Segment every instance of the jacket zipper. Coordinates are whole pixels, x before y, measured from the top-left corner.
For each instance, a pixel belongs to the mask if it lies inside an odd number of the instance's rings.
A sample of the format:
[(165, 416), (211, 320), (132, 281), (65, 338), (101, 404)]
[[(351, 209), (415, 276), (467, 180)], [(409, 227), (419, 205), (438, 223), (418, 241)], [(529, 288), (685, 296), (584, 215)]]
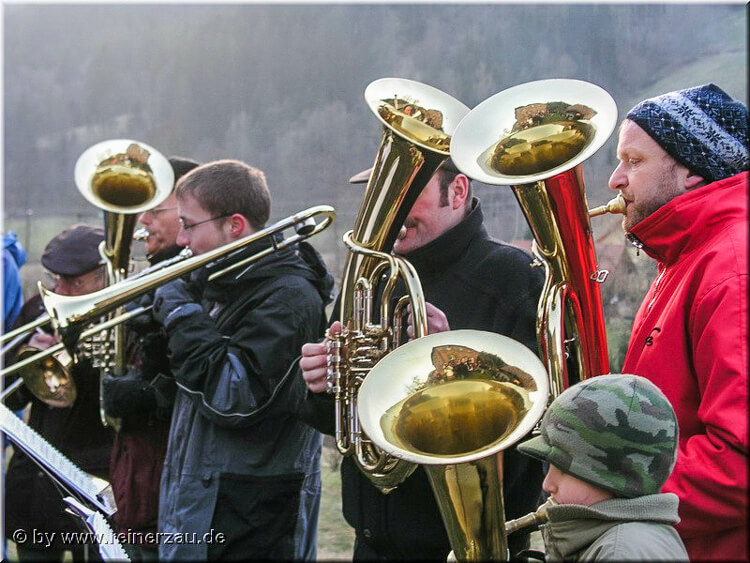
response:
[(627, 240), (629, 241), (632, 246), (636, 248), (636, 255), (640, 257), (640, 252), (644, 245), (643, 244), (636, 236), (629, 233), (626, 236)]
[(652, 307), (656, 299), (658, 290), (659, 290), (659, 286), (664, 275), (666, 271), (666, 266), (659, 264), (659, 269), (661, 270), (655, 281), (653, 295), (647, 307), (647, 313), (650, 313)]

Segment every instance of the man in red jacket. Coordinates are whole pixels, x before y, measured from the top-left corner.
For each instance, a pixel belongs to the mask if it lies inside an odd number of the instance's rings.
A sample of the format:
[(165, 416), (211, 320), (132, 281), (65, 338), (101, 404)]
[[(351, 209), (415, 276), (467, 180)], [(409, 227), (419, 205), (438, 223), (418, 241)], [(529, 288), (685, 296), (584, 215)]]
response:
[(645, 376), (661, 388), (674, 407), (679, 422), (679, 448), (675, 469), (662, 490), (677, 494), (680, 501), (678, 530), (692, 560), (747, 560), (748, 364), (748, 150), (747, 109), (712, 83), (644, 100), (630, 111), (620, 129), (617, 153), (619, 164), (608, 181), (611, 188), (620, 191), (628, 206), (622, 225), (632, 243), (658, 262), (658, 274), (638, 311), (622, 371)]

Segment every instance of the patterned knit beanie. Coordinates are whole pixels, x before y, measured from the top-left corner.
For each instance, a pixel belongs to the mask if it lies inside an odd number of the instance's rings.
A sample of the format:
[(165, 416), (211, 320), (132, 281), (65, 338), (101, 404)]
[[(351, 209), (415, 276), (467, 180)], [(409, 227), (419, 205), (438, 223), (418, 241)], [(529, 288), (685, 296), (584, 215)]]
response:
[(740, 102), (733, 99), (712, 82), (704, 85), (668, 93), (639, 103), (627, 114), (627, 118), (640, 126), (669, 154), (677, 161), (710, 183), (736, 174), (748, 169), (748, 123), (747, 108)]
[(541, 434), (519, 445), (518, 450), (527, 455), (550, 463), (562, 471), (623, 498), (659, 493), (675, 464), (678, 431), (675, 414), (668, 400), (654, 384), (641, 376), (616, 374), (593, 377), (571, 387), (559, 395), (548, 408), (541, 422)]

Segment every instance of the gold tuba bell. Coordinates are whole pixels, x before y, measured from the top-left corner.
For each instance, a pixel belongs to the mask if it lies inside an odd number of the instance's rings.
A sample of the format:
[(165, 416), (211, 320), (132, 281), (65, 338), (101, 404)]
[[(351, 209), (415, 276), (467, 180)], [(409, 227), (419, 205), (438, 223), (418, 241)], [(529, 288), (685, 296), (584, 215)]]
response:
[[(518, 342), (495, 334), (477, 331), (451, 331), (427, 336), (402, 346), (375, 365), (359, 389), (359, 411), (362, 427), (375, 445), (391, 456), (426, 467), (456, 560), (507, 560), (507, 534), (530, 520), (538, 521), (542, 515), (511, 522), (506, 530), (502, 489), (502, 451), (513, 446), (537, 424), (552, 397), (577, 380), (609, 372), (606, 339), (599, 285), (606, 275), (597, 269), (580, 164), (601, 146), (613, 131), (617, 115), (614, 100), (598, 86), (574, 80), (547, 80), (515, 87), (493, 96), (468, 113), (453, 133), (450, 152), (455, 165), (470, 178), (489, 184), (511, 185), (534, 234), (535, 267), (545, 267), (546, 277), (537, 312), (537, 335), (541, 360)], [(590, 213), (621, 212), (621, 202), (613, 201)]]
[(372, 441), (389, 454), (412, 463), (423, 465), (429, 478), (456, 560), (507, 560), (507, 544), (502, 489), (502, 457), (497, 455), (525, 436), (541, 417), (546, 407), (549, 393), (547, 373), (539, 358), (525, 346), (507, 337), (485, 331), (458, 330), (433, 334), (407, 343), (387, 356), (373, 368), (359, 390), (359, 412), (362, 426)]
[(576, 80), (552, 79), (527, 83), (507, 89), (487, 99), (471, 111), (456, 130), (452, 145), (452, 157), (457, 167), (470, 177), (488, 184), (511, 186), (531, 229), (534, 239), (532, 249), (535, 259), (534, 266), (545, 268), (545, 282), (537, 311), (537, 337), (540, 354), (550, 375), (552, 398), (571, 385), (586, 378), (609, 372), (606, 332), (599, 284), (606, 279), (608, 272), (598, 269), (589, 217), (607, 213), (624, 213), (623, 200), (616, 198), (604, 206), (588, 211), (584, 189), (582, 164), (607, 141), (617, 122), (616, 102), (605, 90), (593, 84)]
[[(74, 174), (78, 190), (88, 201), (103, 211), (105, 239), (100, 251), (106, 267), (108, 285), (116, 284), (128, 276), (130, 265), (130, 253), (135, 225), (140, 214), (147, 209), (157, 206), (169, 196), (173, 188), (174, 180), (173, 170), (167, 158), (147, 144), (129, 139), (114, 139), (97, 143), (85, 151), (76, 162)], [(117, 376), (123, 375), (126, 369), (124, 325), (118, 324), (95, 339), (89, 349), (88, 353), (103, 377), (108, 374)], [(121, 422), (107, 416), (100, 400), (100, 412), (102, 423), (118, 429)]]
[[(398, 346), (402, 322), (407, 304), (412, 303), (416, 337), (426, 334), (427, 324), (423, 293), (417, 274), (407, 261), (390, 253), (397, 235), (412, 205), (434, 173), (448, 156), (452, 132), (468, 110), (465, 105), (443, 92), (425, 84), (405, 79), (385, 78), (372, 82), (365, 90), (365, 101), (384, 126), (380, 145), (353, 230), (344, 234), (344, 242), (349, 249), (341, 286), (340, 318), (343, 328), (339, 335), (328, 334), (330, 365), (328, 383), (330, 392), (335, 394), (336, 428), (336, 445), (341, 454), (353, 456), (360, 470), (380, 489), (386, 492), (399, 485), (416, 467), (386, 455), (373, 444), (361, 430), (357, 413), (358, 390), (370, 370), (380, 359)], [(406, 284), (407, 294), (391, 309), (391, 298), (399, 278)], [(379, 294), (381, 303), (379, 312), (373, 311), (373, 303)]]

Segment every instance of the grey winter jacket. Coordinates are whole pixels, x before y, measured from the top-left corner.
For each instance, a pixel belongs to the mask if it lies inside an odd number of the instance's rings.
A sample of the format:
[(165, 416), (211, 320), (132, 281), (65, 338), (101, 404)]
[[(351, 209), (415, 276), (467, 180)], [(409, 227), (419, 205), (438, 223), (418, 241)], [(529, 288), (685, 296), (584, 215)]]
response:
[[(292, 559), (300, 491), (309, 460), (314, 430), (297, 420), (296, 411), (305, 395), (304, 383), (298, 375), (297, 360), (303, 343), (321, 339), (326, 323), (324, 307), (334, 283), (316, 253), (304, 242), (301, 254), (287, 250), (273, 254), (234, 274), (209, 282), (202, 294), (203, 310), (179, 320), (168, 330), (170, 362), (178, 387), (160, 493), (159, 529), (164, 535), (159, 547), (160, 559), (204, 560), (208, 558)], [(184, 544), (174, 541), (173, 534), (190, 534)], [(242, 254), (258, 251), (257, 244)], [(229, 539), (222, 544), (220, 534)]]
[(553, 506), (548, 509), (549, 522), (540, 528), (545, 545), (547, 561), (654, 561), (658, 560), (673, 561), (688, 561), (686, 550), (674, 526), (678, 521), (678, 497), (670, 492), (633, 498), (614, 498), (588, 506), (567, 504)]

